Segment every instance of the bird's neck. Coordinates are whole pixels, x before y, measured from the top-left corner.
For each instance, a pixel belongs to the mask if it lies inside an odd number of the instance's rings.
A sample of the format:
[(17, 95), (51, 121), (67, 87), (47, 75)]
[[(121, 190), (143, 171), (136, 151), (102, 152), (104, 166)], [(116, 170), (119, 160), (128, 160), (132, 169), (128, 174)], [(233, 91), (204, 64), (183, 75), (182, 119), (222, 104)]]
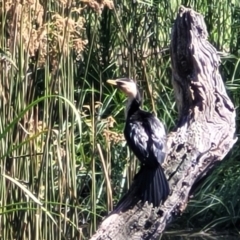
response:
[(125, 110), (125, 117), (126, 119), (132, 115), (137, 111), (140, 109), (141, 104), (141, 100), (138, 94), (136, 97), (130, 97), (128, 98)]

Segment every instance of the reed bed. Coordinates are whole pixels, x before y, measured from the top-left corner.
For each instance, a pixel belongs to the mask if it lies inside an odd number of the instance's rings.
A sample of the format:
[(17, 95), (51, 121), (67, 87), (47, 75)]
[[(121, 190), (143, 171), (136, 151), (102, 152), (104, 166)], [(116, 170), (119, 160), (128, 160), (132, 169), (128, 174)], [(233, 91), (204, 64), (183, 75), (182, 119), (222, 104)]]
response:
[[(124, 96), (105, 84), (107, 79), (122, 76), (129, 76), (137, 80), (144, 98), (144, 108), (155, 112), (163, 120), (169, 131), (173, 129), (177, 116), (171, 82), (171, 70), (169, 51), (171, 28), (179, 5), (191, 6), (205, 16), (210, 40), (219, 51), (222, 57), (221, 70), (229, 93), (237, 108), (240, 100), (240, 81), (239, 52), (240, 44), (239, 31), (240, 7), (238, 1), (229, 0), (221, 1), (214, 0), (188, 1), (173, 0), (169, 1), (105, 1), (83, 0), (67, 1), (63, 0), (53, 1), (26, 0), (20, 1), (6, 0), (0, 2), (0, 136), (0, 239), (40, 239), (89, 239), (104, 216), (111, 211), (116, 203), (129, 186), (138, 166), (136, 160), (128, 150), (122, 134), (124, 123)], [(209, 231), (218, 227), (238, 228), (239, 220), (239, 143), (222, 164), (202, 183), (184, 215), (172, 225), (172, 229), (195, 227)]]

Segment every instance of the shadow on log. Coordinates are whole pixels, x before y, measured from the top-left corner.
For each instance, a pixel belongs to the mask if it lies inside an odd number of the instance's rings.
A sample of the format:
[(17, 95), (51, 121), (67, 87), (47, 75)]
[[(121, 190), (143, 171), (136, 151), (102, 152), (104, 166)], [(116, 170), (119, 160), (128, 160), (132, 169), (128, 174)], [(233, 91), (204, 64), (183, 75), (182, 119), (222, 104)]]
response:
[[(220, 59), (215, 49), (207, 40), (208, 35), (202, 15), (190, 9), (180, 7), (178, 15), (172, 30), (171, 45), (172, 79), (179, 115), (178, 123), (174, 131), (169, 134), (167, 142), (168, 146), (168, 155), (163, 166), (168, 177), (171, 190), (171, 194), (163, 205), (158, 208), (153, 208), (146, 203), (141, 208), (136, 204), (133, 208), (119, 213), (112, 213), (103, 221), (98, 230), (91, 239), (94, 240), (112, 239), (116, 240), (147, 239), (157, 239), (174, 216), (182, 212), (187, 206), (189, 193), (196, 182), (202, 178), (218, 161), (222, 160), (232, 147), (236, 141), (235, 134), (235, 110), (233, 105), (226, 93), (224, 85), (218, 69), (220, 63)], [(124, 198), (131, 198), (131, 192), (132, 186)]]

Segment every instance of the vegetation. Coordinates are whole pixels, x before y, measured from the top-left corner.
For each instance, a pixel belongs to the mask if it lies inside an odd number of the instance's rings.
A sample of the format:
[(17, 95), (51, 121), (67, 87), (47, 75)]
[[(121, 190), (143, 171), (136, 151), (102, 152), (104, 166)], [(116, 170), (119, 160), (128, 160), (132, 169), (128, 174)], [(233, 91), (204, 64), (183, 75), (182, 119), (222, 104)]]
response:
[[(1, 50), (0, 57), (0, 173), (0, 239), (88, 239), (96, 229), (99, 222), (107, 214), (129, 186), (137, 168), (137, 162), (127, 149), (122, 134), (124, 124), (123, 95), (114, 91), (111, 87), (105, 85), (106, 79), (121, 76), (130, 76), (138, 81), (144, 97), (144, 108), (155, 111), (164, 122), (168, 130), (172, 129), (177, 118), (171, 81), (171, 71), (169, 49), (171, 28), (180, 4), (190, 6), (204, 15), (208, 29), (210, 42), (219, 50), (222, 57), (221, 71), (229, 94), (238, 109), (240, 94), (240, 5), (237, 0), (189, 1), (172, 0), (168, 1), (130, 1), (124, 0), (120, 2), (87, 0), (53, 1), (26, 0), (20, 1), (6, 0), (0, 2), (0, 46)], [(198, 188), (190, 203), (186, 213), (172, 225), (172, 229), (197, 229), (207, 231), (219, 229), (235, 229), (239, 232), (240, 182), (239, 141), (220, 166), (213, 171)], [(239, 123), (239, 114), (235, 120)]]

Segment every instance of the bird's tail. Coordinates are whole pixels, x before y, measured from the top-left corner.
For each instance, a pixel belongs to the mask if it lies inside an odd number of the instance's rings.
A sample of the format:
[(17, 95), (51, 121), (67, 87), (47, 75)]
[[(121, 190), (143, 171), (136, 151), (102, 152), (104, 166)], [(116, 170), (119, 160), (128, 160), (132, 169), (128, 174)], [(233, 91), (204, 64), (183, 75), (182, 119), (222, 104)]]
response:
[(155, 207), (159, 206), (162, 203), (166, 200), (168, 196), (170, 191), (168, 182), (160, 164), (157, 168), (149, 168), (146, 166), (142, 165), (139, 171), (135, 176), (132, 185), (126, 195), (120, 200), (115, 209), (114, 212), (119, 211), (124, 211), (132, 207), (140, 201), (143, 205), (146, 201), (147, 202)]

